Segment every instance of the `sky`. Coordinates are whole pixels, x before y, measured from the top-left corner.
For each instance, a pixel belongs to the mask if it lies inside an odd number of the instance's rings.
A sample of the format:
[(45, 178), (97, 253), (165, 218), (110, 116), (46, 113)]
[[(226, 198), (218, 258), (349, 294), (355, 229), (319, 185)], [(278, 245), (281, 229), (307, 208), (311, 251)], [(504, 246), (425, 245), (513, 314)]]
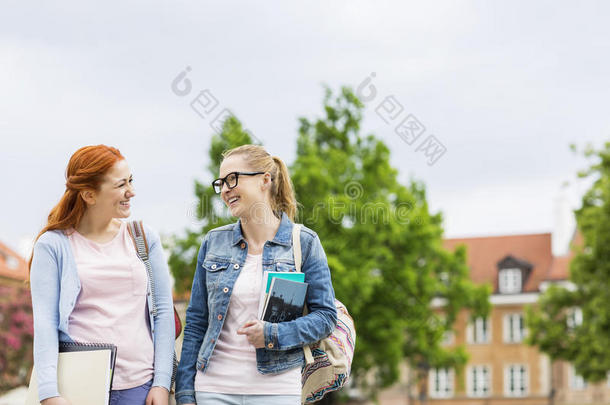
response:
[[(137, 195), (132, 204), (133, 217), (142, 219), (167, 236), (195, 225), (193, 180), (211, 181), (206, 169), (214, 115), (229, 108), (267, 148), (290, 164), (295, 158), (298, 117), (320, 117), (325, 84), (335, 91), (344, 86), (375, 91), (376, 96), (366, 103), (362, 134), (374, 133), (391, 149), (391, 161), (405, 184), (411, 177), (425, 183), (431, 211), (443, 213), (446, 237), (548, 232), (555, 228), (555, 206), (561, 193), (575, 208), (588, 185), (575, 174), (591, 163), (569, 149), (569, 144), (602, 146), (610, 136), (610, 115), (606, 112), (610, 83), (610, 27), (607, 23), (610, 3), (552, 1), (355, 1), (279, 2), (275, 1), (171, 2), (144, 1), (95, 3), (68, 1), (62, 3), (3, 1), (0, 17), (0, 240), (21, 251), (44, 224), (46, 216), (65, 190), (64, 172), (70, 155), (81, 146), (100, 143), (117, 146), (126, 157), (134, 175)], [(411, 145), (393, 130), (406, 116), (414, 116), (426, 131)], [(203, 91), (214, 98), (216, 107), (208, 116), (195, 112), (190, 103)], [(432, 165), (420, 145), (434, 138), (445, 152)], [(186, 96), (172, 90), (172, 83), (184, 71), (192, 87)]]

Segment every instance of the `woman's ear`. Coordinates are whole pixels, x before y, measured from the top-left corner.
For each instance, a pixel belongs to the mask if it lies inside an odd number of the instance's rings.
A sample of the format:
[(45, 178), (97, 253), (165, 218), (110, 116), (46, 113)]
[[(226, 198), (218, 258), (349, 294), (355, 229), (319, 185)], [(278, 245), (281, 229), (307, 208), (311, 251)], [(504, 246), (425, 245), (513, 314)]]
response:
[(272, 184), (271, 176), (270, 173), (266, 172), (263, 176), (263, 180), (262, 187), (263, 190), (266, 190), (270, 188)]
[(82, 190), (80, 193), (81, 197), (85, 202), (88, 205), (92, 205), (92, 206), (96, 204), (96, 195), (95, 191), (88, 189), (86, 190)]

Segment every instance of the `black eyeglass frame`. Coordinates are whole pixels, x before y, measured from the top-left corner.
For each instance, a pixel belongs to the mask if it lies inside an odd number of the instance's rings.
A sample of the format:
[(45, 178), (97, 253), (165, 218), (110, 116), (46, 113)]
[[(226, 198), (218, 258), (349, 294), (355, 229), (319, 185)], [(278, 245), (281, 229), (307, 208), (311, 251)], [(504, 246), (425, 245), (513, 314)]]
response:
[[(213, 181), (212, 184), (214, 191), (219, 195), (222, 191), (223, 182), (230, 189), (235, 188), (238, 184), (239, 175), (252, 176), (261, 174), (265, 174), (267, 172), (258, 172), (232, 172), (223, 178), (218, 178)], [(232, 175), (235, 175), (235, 183), (232, 187), (227, 181), (227, 178)], [(220, 184), (217, 189), (216, 182), (220, 181)]]

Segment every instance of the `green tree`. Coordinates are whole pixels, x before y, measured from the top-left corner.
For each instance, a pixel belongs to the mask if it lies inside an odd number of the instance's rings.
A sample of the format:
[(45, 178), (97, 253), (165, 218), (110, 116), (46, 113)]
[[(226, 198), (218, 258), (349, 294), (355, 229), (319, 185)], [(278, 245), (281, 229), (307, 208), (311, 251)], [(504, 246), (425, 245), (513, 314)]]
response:
[[(582, 234), (584, 242), (581, 246), (573, 246), (575, 256), (571, 262), (569, 280), (575, 288), (567, 288), (557, 285), (551, 286), (541, 297), (537, 305), (528, 308), (527, 321), (530, 331), (529, 342), (538, 346), (553, 359), (564, 360), (573, 363), (577, 372), (590, 382), (598, 382), (606, 379), (610, 364), (610, 259), (610, 143), (606, 143), (602, 150), (596, 150), (589, 146), (583, 151), (586, 157), (595, 160), (588, 169), (578, 173), (579, 177), (593, 179), (592, 187), (583, 195), (581, 208), (575, 211), (578, 229)], [(575, 311), (582, 311), (582, 323), (570, 321)]]
[[(297, 198), (301, 205), (297, 220), (318, 232), (326, 253), (337, 298), (346, 304), (355, 321), (357, 332), (356, 352), (351, 375), (367, 393), (374, 395), (378, 389), (394, 383), (399, 375), (399, 366), (406, 360), (424, 373), (431, 367), (459, 367), (467, 361), (465, 351), (461, 347), (450, 349), (442, 345), (443, 334), (450, 330), (460, 309), (470, 308), (475, 315), (485, 315), (489, 309), (489, 287), (476, 287), (469, 280), (465, 248), (460, 248), (453, 254), (442, 249), (442, 215), (429, 213), (424, 184), (413, 180), (405, 187), (397, 181), (398, 172), (389, 164), (390, 152), (384, 143), (372, 135), (364, 136), (360, 134), (363, 106), (350, 89), (344, 87), (336, 97), (327, 88), (324, 100), (324, 117), (313, 120), (301, 117), (297, 146), (297, 157), (290, 169)], [(215, 197), (210, 188), (197, 183), (196, 192), (200, 201), (199, 217), (206, 223), (200, 232), (189, 231), (186, 238), (176, 239), (170, 262), (178, 286), (184, 290), (190, 287), (198, 241), (208, 229), (230, 221), (207, 203)], [(222, 149), (250, 141), (235, 119), (212, 141), (210, 172), (216, 175)], [(443, 299), (442, 314), (430, 305), (435, 297)]]
[[(464, 348), (449, 349), (441, 345), (444, 333), (450, 330), (461, 308), (471, 308), (475, 314), (487, 314), (489, 287), (475, 287), (469, 280), (465, 249), (461, 248), (452, 254), (442, 248), (442, 215), (429, 213), (424, 184), (412, 179), (407, 187), (399, 183), (397, 170), (389, 164), (390, 152), (384, 143), (373, 135), (361, 136), (360, 131), (363, 106), (350, 89), (344, 87), (336, 98), (328, 88), (324, 101), (324, 116), (314, 121), (301, 117), (296, 160), (291, 170), (298, 201), (302, 204), (300, 220), (319, 234), (326, 252), (337, 297), (346, 304), (355, 321), (358, 334), (352, 375), (372, 392), (396, 382), (399, 374), (399, 366), (406, 358), (411, 366), (426, 371), (431, 367), (458, 367), (466, 363)], [(445, 302), (441, 317), (431, 305), (433, 298), (443, 298)]]

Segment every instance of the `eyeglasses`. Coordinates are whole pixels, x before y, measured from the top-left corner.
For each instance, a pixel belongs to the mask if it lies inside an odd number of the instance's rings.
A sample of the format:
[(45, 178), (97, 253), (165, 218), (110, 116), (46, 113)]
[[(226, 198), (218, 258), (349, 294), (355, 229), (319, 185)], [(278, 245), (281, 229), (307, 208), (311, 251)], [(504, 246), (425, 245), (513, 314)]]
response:
[(212, 184), (214, 190), (217, 194), (221, 194), (223, 183), (227, 185), (229, 189), (235, 188), (238, 184), (238, 179), (240, 175), (248, 176), (252, 176), (261, 174), (265, 174), (265, 172), (232, 172), (223, 178), (219, 178), (213, 181)]

